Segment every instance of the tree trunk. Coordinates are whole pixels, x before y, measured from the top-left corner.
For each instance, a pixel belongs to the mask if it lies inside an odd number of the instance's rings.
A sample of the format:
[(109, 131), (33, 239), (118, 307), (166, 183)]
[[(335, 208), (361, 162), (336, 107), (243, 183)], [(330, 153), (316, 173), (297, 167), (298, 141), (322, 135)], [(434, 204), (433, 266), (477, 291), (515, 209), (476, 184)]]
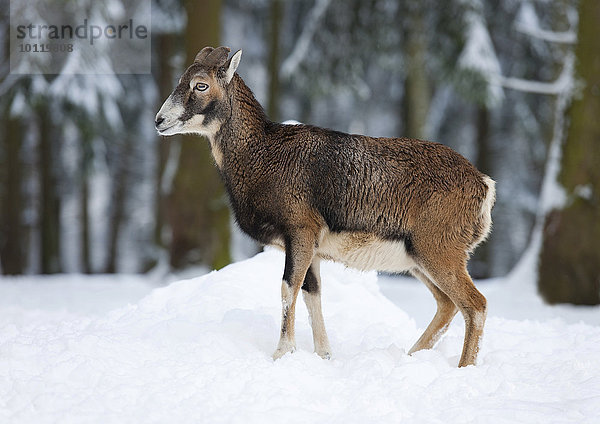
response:
[[(165, 193), (163, 187), (163, 180), (166, 166), (169, 156), (172, 143), (167, 141), (163, 137), (159, 137), (157, 145), (157, 152), (156, 193), (154, 238), (156, 245), (161, 249), (165, 248), (167, 241), (163, 239), (165, 227), (166, 211), (165, 213), (166, 205)], [(171, 63), (172, 56), (174, 52), (173, 46), (177, 38), (175, 34), (167, 33), (162, 33), (157, 36), (157, 42), (160, 47), (156, 50), (160, 56), (158, 60), (157, 81), (159, 92), (159, 100), (161, 103), (157, 106), (156, 110), (168, 96), (173, 89), (173, 71)]]
[(89, 211), (89, 188), (88, 173), (84, 170), (81, 175), (80, 188), (80, 224), (81, 228), (80, 232), (81, 242), (81, 251), (80, 249), (82, 272), (88, 274), (92, 273), (90, 254), (90, 234)]
[(52, 137), (52, 130), (50, 122), (50, 105), (45, 104), (37, 108), (39, 127), (39, 139), (38, 143), (39, 153), (38, 159), (39, 179), (39, 220), (40, 242), (40, 273), (45, 274), (61, 272), (60, 255), (60, 202), (57, 190), (58, 186), (57, 179), (54, 171), (56, 142)]
[(125, 218), (127, 186), (129, 181), (129, 171), (132, 146), (132, 140), (126, 135), (123, 141), (123, 146), (119, 148), (115, 157), (116, 163), (115, 173), (111, 179), (112, 184), (111, 214), (109, 223), (108, 246), (107, 259), (104, 271), (106, 273), (113, 273), (117, 272), (117, 267), (116, 260), (118, 256), (118, 244), (120, 232)]
[(270, 22), (268, 46), (268, 63), (269, 85), (267, 107), (267, 113), (270, 119), (276, 122), (280, 119), (279, 114), (279, 71), (280, 49), (280, 26), (283, 13), (283, 4), (282, 0), (271, 0), (270, 15)]
[[(21, 148), (24, 137), (24, 125), (20, 118), (11, 118), (8, 107), (3, 110), (4, 114), (0, 122), (6, 126), (6, 132), (0, 135), (0, 242), (0, 266), (2, 273), (12, 275), (20, 274), (24, 272), (27, 260), (26, 253), (26, 238), (22, 218), (22, 214), (24, 207), (24, 198), (22, 189), (23, 165), (21, 158)], [(4, 38), (4, 61), (8, 62), (9, 42), (9, 37)], [(2, 18), (8, 19), (8, 10), (1, 14)]]
[(404, 110), (405, 136), (423, 139), (427, 138), (426, 130), (427, 118), (429, 107), (430, 90), (426, 67), (426, 58), (427, 48), (426, 31), (424, 30), (423, 13), (420, 6), (415, 4), (410, 7), (409, 26), (407, 33), (406, 52), (407, 73), (405, 83)]
[(87, 274), (92, 273), (91, 256), (91, 252), (89, 202), (90, 197), (89, 186), (89, 176), (93, 155), (92, 145), (93, 141), (93, 133), (90, 125), (84, 123), (80, 126), (79, 177), (79, 205), (80, 249), (79, 251), (81, 271)]
[(0, 201), (0, 225), (1, 229), (0, 242), (0, 256), (3, 273), (13, 275), (23, 273), (26, 260), (24, 248), (24, 237), (21, 217), (23, 209), (23, 196), (21, 184), (22, 172), (22, 162), (20, 156), (20, 149), (23, 139), (23, 130), (21, 122), (18, 118), (7, 117), (4, 118), (7, 126), (5, 135), (0, 148), (3, 152), (1, 178), (2, 191)]
[(570, 122), (563, 150), (559, 180), (568, 195), (564, 208), (551, 211), (546, 218), (539, 267), (539, 277), (538, 286), (541, 294), (549, 303), (600, 304), (600, 119), (600, 50), (597, 45), (597, 24), (600, 20), (600, 3), (596, 0), (581, 0), (579, 6), (578, 44), (575, 49), (576, 61), (576, 78), (585, 84), (582, 93), (574, 99), (566, 116)]
[[(491, 149), (489, 137), (490, 123), (490, 113), (488, 109), (485, 105), (479, 105), (476, 110), (477, 140), (476, 138), (477, 148), (477, 152), (476, 165), (479, 170), (484, 173), (490, 175)], [(490, 242), (482, 244), (478, 247), (469, 263), (470, 274), (474, 278), (486, 278), (490, 276), (490, 271), (491, 267), (490, 260)]]
[[(214, 165), (207, 140), (196, 136), (183, 136), (180, 157), (171, 192), (168, 199), (168, 213), (172, 236), (170, 251), (171, 267), (180, 268), (187, 265), (203, 263), (217, 269), (230, 262), (229, 243), (230, 239), (229, 214), (223, 186), (218, 173)], [(220, 40), (221, 0), (213, 0), (201, 2), (186, 1), (188, 21), (185, 37), (186, 43), (186, 66), (192, 63), (198, 51), (207, 46), (218, 47)]]

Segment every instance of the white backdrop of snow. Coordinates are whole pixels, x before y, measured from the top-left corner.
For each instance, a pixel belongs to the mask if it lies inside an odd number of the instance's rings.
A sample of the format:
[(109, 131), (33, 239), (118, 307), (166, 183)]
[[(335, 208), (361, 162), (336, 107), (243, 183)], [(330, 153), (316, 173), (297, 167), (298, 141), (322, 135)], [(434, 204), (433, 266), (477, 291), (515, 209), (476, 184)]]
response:
[[(322, 265), (324, 313), (334, 355), (329, 362), (312, 353), (312, 342), (306, 309), (299, 299), (296, 328), (298, 351), (275, 362), (270, 357), (278, 339), (280, 314), (279, 291), (284, 259), (281, 252), (271, 250), (204, 276), (155, 289), (145, 297), (141, 278), (121, 287), (75, 276), (59, 283), (60, 291), (23, 279), (3, 279), (0, 290), (0, 422), (27, 423), (73, 422), (266, 423), (274, 422), (395, 423), (405, 420), (412, 423), (597, 423), (600, 400), (600, 327), (583, 323), (569, 324), (562, 320), (520, 321), (500, 317), (511, 308), (495, 309), (494, 305), (514, 299), (517, 310), (541, 310), (542, 306), (529, 302), (536, 294), (520, 289), (516, 281), (481, 285), (491, 304), (478, 367), (456, 368), (462, 346), (463, 326), (459, 317), (435, 349), (408, 356), (406, 352), (421, 333), (414, 320), (380, 293), (376, 273), (360, 273), (329, 262)], [(408, 286), (420, 295), (401, 300), (418, 315), (420, 328), (427, 324), (423, 317), (434, 312), (434, 302), (424, 287), (414, 282), (393, 284), (385, 277), (381, 285), (387, 292)], [(128, 306), (113, 309), (116, 301), (131, 301)], [(89, 286), (75, 288), (78, 277)], [(598, 315), (598, 307), (587, 310)]]

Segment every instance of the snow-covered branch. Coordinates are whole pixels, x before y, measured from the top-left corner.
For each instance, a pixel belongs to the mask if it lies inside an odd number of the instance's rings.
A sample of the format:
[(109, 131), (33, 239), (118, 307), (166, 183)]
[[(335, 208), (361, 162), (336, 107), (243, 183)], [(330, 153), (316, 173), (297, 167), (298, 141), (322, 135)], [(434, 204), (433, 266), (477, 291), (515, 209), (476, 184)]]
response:
[(571, 30), (558, 32), (542, 29), (534, 7), (530, 2), (523, 2), (519, 10), (515, 25), (515, 29), (520, 32), (535, 38), (550, 42), (562, 44), (572, 44), (576, 42), (577, 38), (576, 33)]
[(281, 67), (280, 76), (283, 80), (289, 78), (296, 70), (305, 57), (308, 52), (312, 39), (320, 21), (324, 15), (331, 1), (332, 0), (316, 0), (315, 4), (309, 14), (306, 24), (291, 53), (284, 61)]
[(566, 44), (572, 44), (577, 41), (577, 37), (575, 31), (568, 31), (558, 32), (547, 30), (540, 28), (532, 28), (517, 22), (516, 27), (517, 31), (530, 36), (546, 41), (555, 43)]
[(502, 75), (491, 75), (489, 80), (490, 84), (523, 92), (552, 95), (556, 95), (572, 89), (573, 85), (573, 63), (574, 61), (572, 53), (566, 57), (561, 74), (554, 82), (543, 82), (510, 77), (506, 77)]

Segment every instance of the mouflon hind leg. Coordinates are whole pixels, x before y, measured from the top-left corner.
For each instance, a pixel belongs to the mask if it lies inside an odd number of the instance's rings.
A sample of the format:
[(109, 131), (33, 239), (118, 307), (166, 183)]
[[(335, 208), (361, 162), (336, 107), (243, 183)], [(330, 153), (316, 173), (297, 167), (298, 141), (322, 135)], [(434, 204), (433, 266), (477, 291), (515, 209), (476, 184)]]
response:
[(485, 298), (475, 287), (465, 267), (463, 270), (458, 272), (459, 285), (463, 286), (466, 289), (461, 293), (461, 297), (458, 304), (465, 321), (465, 336), (462, 354), (459, 363), (459, 367), (462, 367), (475, 364), (478, 355), (487, 313), (487, 303)]
[(315, 352), (321, 357), (325, 359), (330, 359), (331, 351), (322, 313), (321, 300), (320, 260), (316, 256), (306, 274), (302, 288), (303, 298), (308, 309), (310, 322), (312, 329)]
[(430, 255), (422, 261), (422, 267), (426, 274), (437, 287), (451, 299), (461, 312), (465, 321), (465, 335), (462, 353), (459, 363), (459, 367), (474, 365), (476, 361), (487, 312), (486, 299), (476, 288), (466, 269), (466, 254), (453, 255), (447, 251), (443, 252), (438, 250), (436, 255)]
[(444, 334), (458, 310), (456, 306), (448, 296), (442, 291), (421, 271), (417, 269), (412, 269), (411, 273), (428, 287), (437, 302), (437, 312), (427, 328), (410, 350), (409, 354), (425, 349), (431, 349)]

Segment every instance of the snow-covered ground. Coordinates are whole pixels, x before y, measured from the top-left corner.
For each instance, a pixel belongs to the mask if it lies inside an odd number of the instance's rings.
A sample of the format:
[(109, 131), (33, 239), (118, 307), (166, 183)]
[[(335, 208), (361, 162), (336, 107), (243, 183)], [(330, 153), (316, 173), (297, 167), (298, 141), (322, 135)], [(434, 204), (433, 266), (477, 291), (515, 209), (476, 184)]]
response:
[(359, 273), (331, 263), (322, 264), (324, 313), (333, 351), (332, 360), (323, 360), (312, 353), (312, 340), (305, 306), (299, 301), (296, 326), (298, 351), (275, 362), (270, 358), (278, 340), (280, 313), (280, 284), (284, 255), (274, 250), (201, 277), (157, 288), (141, 277), (91, 277), (87, 276), (29, 277), (0, 280), (0, 422), (13, 423), (269, 423), (273, 422), (302, 423), (597, 423), (600, 412), (600, 309), (544, 305), (537, 297), (531, 281), (521, 281), (518, 274), (504, 280), (478, 284), (489, 301), (489, 313), (478, 366), (456, 369), (462, 345), (463, 323), (458, 317), (437, 347), (408, 357), (407, 352), (435, 311), (434, 301), (424, 286), (409, 278), (378, 277), (373, 273)]

